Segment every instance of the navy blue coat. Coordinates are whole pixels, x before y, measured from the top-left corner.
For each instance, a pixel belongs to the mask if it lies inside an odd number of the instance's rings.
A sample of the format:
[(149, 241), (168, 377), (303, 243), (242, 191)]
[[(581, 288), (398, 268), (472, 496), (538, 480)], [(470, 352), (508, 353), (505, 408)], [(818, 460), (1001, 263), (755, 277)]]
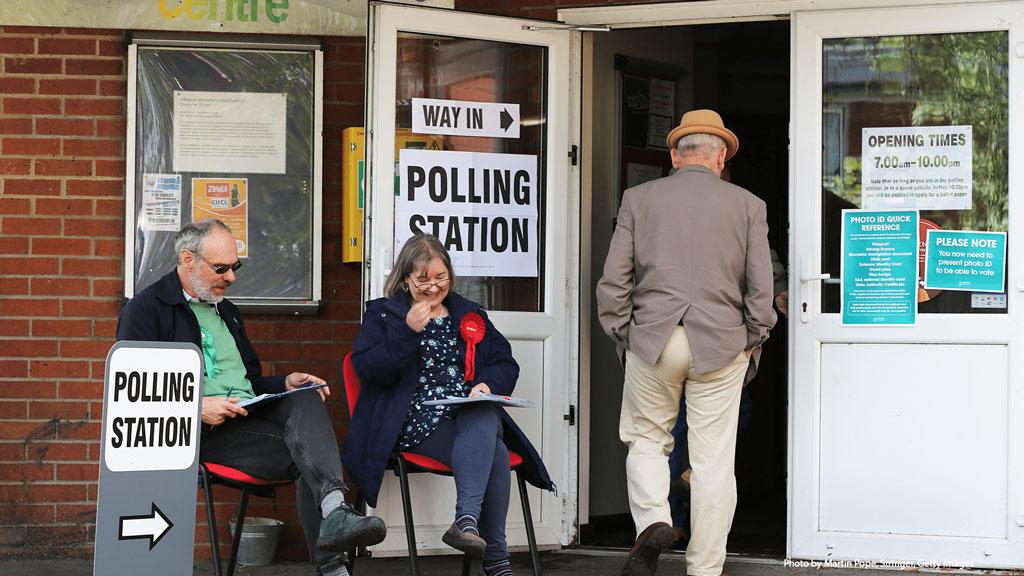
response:
[[(344, 465), (369, 504), (375, 506), (390, 455), (394, 450), (418, 382), (419, 335), (407, 326), (405, 318), (410, 308), (409, 296), (402, 294), (389, 299), (381, 298), (367, 303), (362, 326), (353, 347), (352, 363), (363, 384), (344, 444)], [(480, 305), (454, 293), (450, 293), (444, 301), (456, 328), (467, 313), (475, 312), (485, 319), (486, 328), (483, 340), (476, 346), (475, 377), (471, 384), (486, 383), (494, 394), (512, 395), (520, 369), (512, 356), (510, 344), (493, 325)], [(554, 486), (537, 452), (509, 415), (502, 410), (504, 441), (507, 447), (523, 456), (522, 471), (526, 480), (539, 488), (553, 490)], [(458, 341), (459, 358), (465, 358), (466, 342), (460, 337)]]
[[(120, 312), (117, 329), (117, 340), (126, 340), (166, 342), (191, 342), (201, 349), (201, 336), (200, 327), (184, 296), (176, 268), (133, 297)], [(233, 337), (246, 369), (246, 376), (252, 385), (255, 394), (283, 392), (285, 388), (285, 376), (263, 376), (260, 361), (246, 334), (240, 314), (236, 306), (225, 298), (217, 306), (218, 313), (224, 321)]]

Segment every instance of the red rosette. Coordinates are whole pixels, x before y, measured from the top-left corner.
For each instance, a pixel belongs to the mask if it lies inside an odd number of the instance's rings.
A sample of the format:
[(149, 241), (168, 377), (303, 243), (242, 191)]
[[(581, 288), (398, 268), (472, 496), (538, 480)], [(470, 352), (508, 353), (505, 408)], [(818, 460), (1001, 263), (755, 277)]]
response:
[(460, 335), (467, 343), (465, 363), (465, 381), (472, 381), (475, 374), (475, 345), (483, 340), (486, 330), (486, 325), (482, 317), (475, 312), (471, 312), (463, 317), (460, 323)]

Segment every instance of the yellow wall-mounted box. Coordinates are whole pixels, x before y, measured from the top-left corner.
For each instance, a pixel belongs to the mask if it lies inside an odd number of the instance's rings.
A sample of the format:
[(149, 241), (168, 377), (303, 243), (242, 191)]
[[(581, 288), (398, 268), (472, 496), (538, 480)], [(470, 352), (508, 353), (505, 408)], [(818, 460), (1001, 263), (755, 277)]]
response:
[[(364, 127), (350, 127), (342, 131), (343, 150), (342, 180), (343, 184), (342, 229), (342, 262), (362, 262), (363, 244), (363, 221), (365, 160)], [(442, 136), (413, 134), (410, 129), (401, 128), (396, 130), (395, 139), (395, 189), (397, 193), (399, 183), (397, 171), (399, 150), (403, 148), (438, 150), (444, 149)]]

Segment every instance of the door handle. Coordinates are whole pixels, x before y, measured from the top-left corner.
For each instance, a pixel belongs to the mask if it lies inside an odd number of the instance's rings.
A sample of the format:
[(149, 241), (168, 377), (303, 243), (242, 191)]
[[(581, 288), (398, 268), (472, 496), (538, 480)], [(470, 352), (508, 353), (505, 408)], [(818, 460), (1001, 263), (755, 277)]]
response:
[(811, 267), (811, 261), (810, 256), (805, 255), (801, 257), (800, 275), (799, 277), (801, 282), (800, 289), (800, 319), (802, 323), (808, 323), (810, 318), (809, 309), (808, 295), (811, 291), (809, 286), (813, 283), (820, 282), (831, 278), (829, 273), (812, 272)]

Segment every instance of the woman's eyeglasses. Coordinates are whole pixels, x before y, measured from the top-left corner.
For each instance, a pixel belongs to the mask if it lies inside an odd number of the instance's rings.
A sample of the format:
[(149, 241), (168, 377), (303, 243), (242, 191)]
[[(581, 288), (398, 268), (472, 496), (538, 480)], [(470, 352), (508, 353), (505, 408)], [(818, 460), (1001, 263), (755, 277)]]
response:
[(409, 279), (418, 291), (425, 292), (429, 291), (433, 288), (443, 289), (448, 283), (450, 279), (448, 278), (441, 279), (431, 283), (426, 282), (422, 283), (418, 283), (410, 274)]
[(221, 275), (226, 274), (229, 270), (233, 272), (241, 268), (243, 264), (243, 262), (239, 260), (231, 264), (214, 264), (197, 252), (191, 252), (198, 257), (204, 262), (209, 265), (216, 274)]

